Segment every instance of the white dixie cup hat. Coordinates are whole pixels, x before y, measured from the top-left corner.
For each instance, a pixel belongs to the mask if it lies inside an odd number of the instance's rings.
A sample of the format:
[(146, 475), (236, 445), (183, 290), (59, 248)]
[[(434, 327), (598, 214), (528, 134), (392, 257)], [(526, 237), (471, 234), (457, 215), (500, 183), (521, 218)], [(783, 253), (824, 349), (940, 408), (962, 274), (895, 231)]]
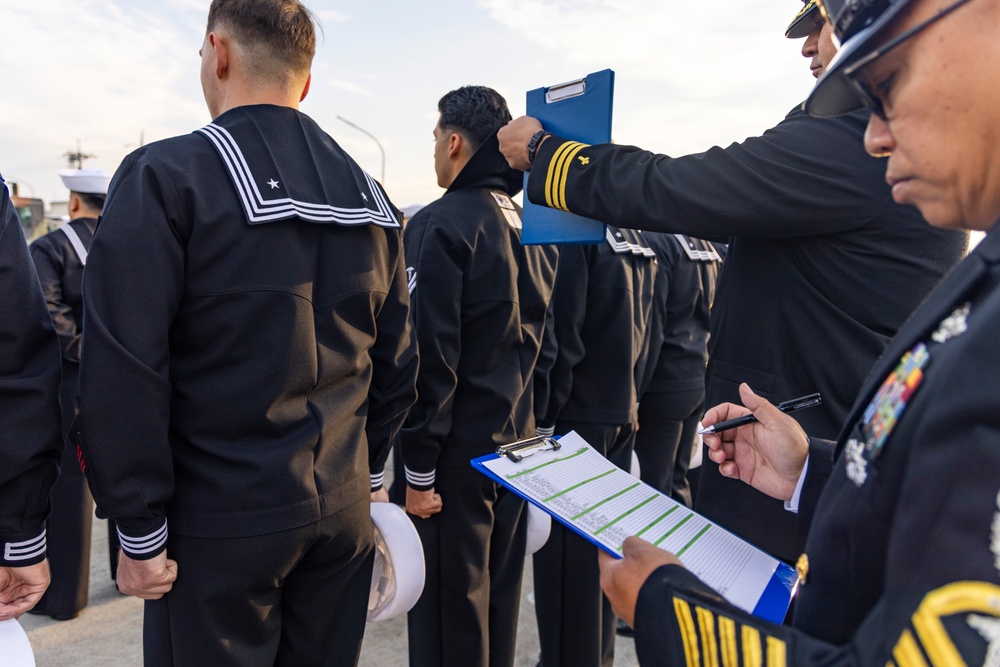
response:
[(389, 620), (407, 612), (415, 605), (423, 590), (425, 579), (425, 565), (422, 544), (413, 523), (399, 506), (388, 502), (372, 502), (370, 512), (374, 528), (375, 554), (367, 617), (368, 623)]

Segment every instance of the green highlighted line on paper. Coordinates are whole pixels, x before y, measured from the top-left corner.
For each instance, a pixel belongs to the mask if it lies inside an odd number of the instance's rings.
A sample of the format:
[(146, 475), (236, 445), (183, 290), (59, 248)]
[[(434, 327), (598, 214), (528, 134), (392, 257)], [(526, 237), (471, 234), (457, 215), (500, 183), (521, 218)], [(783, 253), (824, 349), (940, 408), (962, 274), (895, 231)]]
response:
[(587, 452), (587, 448), (582, 448), (568, 456), (553, 459), (542, 464), (507, 476), (507, 479), (514, 479), (522, 476), (527, 475), (547, 466), (564, 461), (570, 460)]
[(574, 485), (544, 499), (542, 502), (547, 503), (557, 498), (582, 487), (592, 482), (612, 474), (617, 470), (613, 468), (588, 479), (582, 481)]
[(675, 505), (659, 516), (640, 530), (635, 536), (640, 537), (645, 533), (656, 525), (680, 507), (680, 505)]
[(656, 499), (657, 495), (652, 495), (644, 501), (620, 515), (607, 524), (595, 531), (594, 534), (596, 535), (601, 533), (617, 523)]
[(663, 542), (670, 536), (680, 529), (681, 527), (695, 516), (692, 512), (689, 514), (654, 543), (655, 546), (659, 546)]
[(689, 541), (675, 554), (679, 558), (686, 551), (712, 527), (711, 524), (707, 524)]
[[(619, 491), (616, 493), (596, 503), (584, 511), (579, 513), (571, 518), (572, 520), (576, 520), (603, 505), (626, 493), (639, 486), (640, 482), (636, 482), (635, 484)], [(609, 474), (615, 471), (611, 470)]]

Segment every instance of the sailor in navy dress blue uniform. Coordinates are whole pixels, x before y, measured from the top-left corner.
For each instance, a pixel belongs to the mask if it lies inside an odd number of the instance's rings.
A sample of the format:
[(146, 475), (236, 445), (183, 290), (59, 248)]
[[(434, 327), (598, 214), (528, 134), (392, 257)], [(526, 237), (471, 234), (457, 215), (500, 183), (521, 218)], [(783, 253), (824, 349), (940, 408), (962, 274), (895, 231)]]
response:
[[(417, 360), (408, 322), (408, 293), (398, 213), (382, 189), (310, 117), (287, 105), (252, 104), (230, 107), (197, 132), (148, 145), (127, 157), (114, 177), (84, 279), (85, 336), (81, 372), (81, 410), (75, 430), (99, 513), (116, 519), (125, 560), (142, 561), (165, 555), (177, 563), (178, 577), (169, 593), (145, 603), (144, 653), (147, 664), (355, 664), (360, 647), (371, 578), (373, 533), (369, 512), (371, 492), (380, 489), (388, 450), (414, 398)], [(202, 47), (205, 59), (219, 39)]]

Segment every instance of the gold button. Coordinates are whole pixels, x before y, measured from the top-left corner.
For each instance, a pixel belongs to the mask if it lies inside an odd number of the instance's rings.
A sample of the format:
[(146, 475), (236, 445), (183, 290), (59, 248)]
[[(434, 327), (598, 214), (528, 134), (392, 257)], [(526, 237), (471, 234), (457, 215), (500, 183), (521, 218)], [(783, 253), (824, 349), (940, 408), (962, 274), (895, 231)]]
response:
[(809, 560), (807, 554), (803, 553), (799, 558), (796, 564), (796, 569), (798, 580), (800, 585), (804, 585), (806, 583), (809, 569)]

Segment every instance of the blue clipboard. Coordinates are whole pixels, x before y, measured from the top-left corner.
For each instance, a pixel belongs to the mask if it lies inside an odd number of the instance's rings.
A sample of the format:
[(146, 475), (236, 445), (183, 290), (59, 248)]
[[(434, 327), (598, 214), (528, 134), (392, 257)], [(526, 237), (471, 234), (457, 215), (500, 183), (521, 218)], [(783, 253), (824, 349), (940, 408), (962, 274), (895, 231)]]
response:
[[(473, 468), (549, 514), (565, 526), (586, 540), (617, 558), (621, 558), (621, 554), (580, 529), (557, 513), (494, 472), (486, 464), (505, 457), (519, 464), (523, 462), (527, 468), (532, 467), (531, 461), (524, 460), (537, 453), (553, 451), (551, 441), (559, 438), (536, 437), (501, 447), (497, 453), (493, 453), (471, 460)], [(782, 623), (797, 588), (798, 578), (795, 569), (775, 558), (777, 566), (752, 609), (745, 609), (755, 616), (774, 623)], [(717, 530), (723, 531), (736, 540), (744, 541), (719, 527), (715, 526)], [(654, 489), (643, 483), (650, 493), (660, 493)]]
[[(611, 139), (614, 75), (613, 70), (607, 69), (589, 75), (579, 80), (527, 92), (526, 114), (540, 120), (545, 129), (563, 138), (590, 144), (610, 143)], [(603, 222), (531, 203), (525, 195), (522, 210), (522, 244), (601, 243), (605, 238), (605, 227)], [(527, 193), (528, 173), (524, 178), (524, 189)]]

